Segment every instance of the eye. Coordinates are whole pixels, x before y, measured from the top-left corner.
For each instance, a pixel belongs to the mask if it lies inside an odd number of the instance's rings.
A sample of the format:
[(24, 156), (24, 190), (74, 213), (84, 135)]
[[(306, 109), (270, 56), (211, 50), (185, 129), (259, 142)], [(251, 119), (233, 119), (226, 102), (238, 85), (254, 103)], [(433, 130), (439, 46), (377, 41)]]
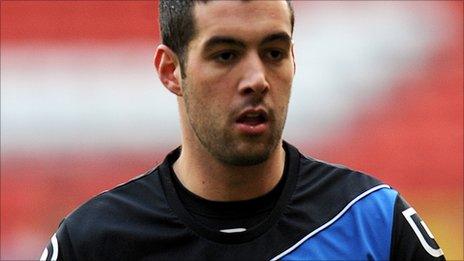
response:
[(229, 63), (233, 61), (237, 58), (237, 54), (233, 53), (235, 52), (227, 51), (223, 51), (225, 52), (221, 52), (215, 55), (214, 57), (218, 62), (225, 63)]
[(284, 53), (280, 50), (274, 49), (270, 49), (272, 50), (267, 50), (265, 54), (265, 58), (272, 61), (279, 61), (283, 59), (284, 57)]

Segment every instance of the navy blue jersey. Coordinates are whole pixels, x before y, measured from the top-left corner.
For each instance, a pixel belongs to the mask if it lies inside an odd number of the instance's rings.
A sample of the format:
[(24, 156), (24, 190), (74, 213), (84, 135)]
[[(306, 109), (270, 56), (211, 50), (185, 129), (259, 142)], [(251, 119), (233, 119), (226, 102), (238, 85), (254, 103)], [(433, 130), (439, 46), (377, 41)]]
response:
[(257, 224), (239, 229), (221, 230), (207, 226), (196, 219), (185, 207), (173, 182), (172, 165), (179, 156), (180, 150), (175, 150), (168, 155), (163, 163), (148, 173), (93, 198), (65, 218), (43, 253), (41, 259), (48, 260), (280, 260), (444, 260), (444, 255), (427, 227), (417, 214), (394, 189), (367, 175), (346, 168), (325, 163), (302, 155), (291, 145), (284, 143), (286, 152), (285, 175), (277, 198), (272, 208)]

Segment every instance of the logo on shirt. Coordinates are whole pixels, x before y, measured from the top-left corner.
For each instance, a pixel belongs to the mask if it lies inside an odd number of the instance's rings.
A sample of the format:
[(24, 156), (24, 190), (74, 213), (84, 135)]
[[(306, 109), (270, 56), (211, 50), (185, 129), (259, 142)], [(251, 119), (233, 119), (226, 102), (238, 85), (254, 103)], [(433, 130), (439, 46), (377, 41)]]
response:
[[(440, 248), (437, 249), (432, 247), (427, 241), (426, 236), (428, 239), (428, 241), (435, 242), (434, 237), (430, 230), (425, 223), (417, 214), (415, 210), (411, 207), (402, 212), (402, 213), (408, 222), (418, 238), (421, 244), (428, 253), (434, 257), (438, 257), (444, 254)], [(426, 231), (424, 232), (421, 231)]]

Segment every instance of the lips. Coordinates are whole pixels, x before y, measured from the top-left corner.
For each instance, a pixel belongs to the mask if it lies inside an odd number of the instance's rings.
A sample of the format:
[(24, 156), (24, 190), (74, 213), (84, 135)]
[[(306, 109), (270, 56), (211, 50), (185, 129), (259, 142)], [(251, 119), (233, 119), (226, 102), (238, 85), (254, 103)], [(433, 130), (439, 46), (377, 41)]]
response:
[(267, 114), (266, 112), (262, 110), (254, 111), (250, 110), (241, 114), (237, 120), (238, 123), (241, 123), (253, 126), (258, 125), (262, 123), (267, 122)]
[(252, 109), (247, 109), (241, 113), (238, 117), (236, 121), (237, 126), (240, 132), (250, 135), (258, 135), (264, 133), (268, 128), (268, 113), (262, 108), (250, 108)]

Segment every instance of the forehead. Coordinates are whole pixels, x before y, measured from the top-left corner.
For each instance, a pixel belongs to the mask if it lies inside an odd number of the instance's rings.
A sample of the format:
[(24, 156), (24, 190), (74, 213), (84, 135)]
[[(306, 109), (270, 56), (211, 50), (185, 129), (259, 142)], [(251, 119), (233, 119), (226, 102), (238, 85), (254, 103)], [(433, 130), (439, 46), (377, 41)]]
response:
[(195, 21), (196, 35), (194, 41), (200, 44), (210, 38), (217, 35), (234, 37), (246, 41), (258, 41), (270, 34), (278, 32), (285, 32), (291, 35), (291, 26), (290, 11), (286, 1), (242, 1), (232, 0), (230, 1), (209, 1), (205, 3), (200, 1), (195, 4), (193, 11)]

